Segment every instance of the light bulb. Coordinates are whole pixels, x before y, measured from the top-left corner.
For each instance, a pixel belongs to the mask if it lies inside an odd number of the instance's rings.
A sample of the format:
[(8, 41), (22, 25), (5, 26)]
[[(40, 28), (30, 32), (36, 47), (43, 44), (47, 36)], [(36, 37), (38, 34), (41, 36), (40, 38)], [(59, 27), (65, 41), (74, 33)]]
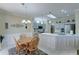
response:
[(31, 21), (29, 20), (27, 20), (27, 23), (31, 23)]
[(39, 23), (41, 22), (37, 20), (36, 22)]
[(23, 20), (22, 19), (22, 23), (25, 23), (27, 21)]

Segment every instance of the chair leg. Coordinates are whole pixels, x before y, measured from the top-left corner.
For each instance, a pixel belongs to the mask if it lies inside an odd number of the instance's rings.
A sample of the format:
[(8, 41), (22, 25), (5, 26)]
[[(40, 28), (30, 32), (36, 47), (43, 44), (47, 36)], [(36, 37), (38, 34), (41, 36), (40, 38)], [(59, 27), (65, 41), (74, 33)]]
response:
[(20, 54), (20, 49), (16, 49), (16, 54)]
[(25, 50), (26, 54), (28, 54), (28, 52), (29, 51)]
[(31, 54), (32, 54), (31, 50), (30, 53)]
[(18, 54), (18, 50), (16, 48), (16, 54)]

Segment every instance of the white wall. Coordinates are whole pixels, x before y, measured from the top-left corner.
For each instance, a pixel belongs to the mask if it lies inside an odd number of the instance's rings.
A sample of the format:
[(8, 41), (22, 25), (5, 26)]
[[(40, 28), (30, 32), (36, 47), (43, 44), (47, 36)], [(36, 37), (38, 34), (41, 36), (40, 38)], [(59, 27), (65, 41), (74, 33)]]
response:
[(75, 11), (75, 15), (76, 25), (76, 34), (79, 34), (79, 10), (77, 10)]
[(4, 25), (5, 21), (4, 11), (1, 10), (0, 13), (0, 35), (4, 35), (5, 31), (5, 23)]
[[(33, 31), (32, 26), (32, 24), (27, 24), (27, 28), (26, 30), (25, 26), (21, 27), (13, 27), (10, 25), (14, 24), (18, 24), (22, 25), (21, 21), (23, 20), (21, 19), (29, 20), (27, 19), (32, 20), (31, 18), (23, 17), (14, 15), (8, 12), (1, 10), (0, 11), (1, 11), (0, 14), (0, 35), (4, 35), (6, 33), (11, 33), (24, 32), (32, 32)], [(8, 29), (5, 29), (5, 23), (7, 22), (9, 26), (8, 25)]]
[[(22, 27), (13, 27), (10, 25), (17, 24), (23, 25), (21, 22), (23, 18), (22, 18), (18, 16), (8, 15), (10, 16), (6, 16), (6, 18), (5, 22), (8, 22), (9, 23), (9, 27), (7, 31), (10, 33), (21, 32), (31, 32), (31, 25), (29, 24), (28, 23), (27, 28), (26, 30), (25, 25)], [(30, 30), (29, 28), (30, 26)]]

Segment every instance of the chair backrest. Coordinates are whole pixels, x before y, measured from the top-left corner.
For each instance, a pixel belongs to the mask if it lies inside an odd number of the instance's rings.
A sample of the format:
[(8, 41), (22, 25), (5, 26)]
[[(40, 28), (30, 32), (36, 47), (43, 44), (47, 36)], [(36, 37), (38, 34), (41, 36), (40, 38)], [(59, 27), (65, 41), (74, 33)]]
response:
[(15, 42), (17, 46), (20, 46), (18, 41), (17, 41), (15, 37), (14, 38)]
[(27, 46), (24, 44), (20, 44), (14, 37), (14, 39), (16, 43), (16, 49), (18, 50), (19, 48), (20, 51), (23, 50), (21, 51), (26, 50)]
[(30, 43), (29, 41), (29, 50), (33, 50), (38, 48), (38, 44), (39, 40), (37, 38), (33, 38), (31, 41)]
[(21, 34), (20, 36), (20, 40), (21, 39), (27, 38), (26, 34)]
[(38, 46), (39, 42), (39, 37), (34, 37), (33, 39), (34, 43)]

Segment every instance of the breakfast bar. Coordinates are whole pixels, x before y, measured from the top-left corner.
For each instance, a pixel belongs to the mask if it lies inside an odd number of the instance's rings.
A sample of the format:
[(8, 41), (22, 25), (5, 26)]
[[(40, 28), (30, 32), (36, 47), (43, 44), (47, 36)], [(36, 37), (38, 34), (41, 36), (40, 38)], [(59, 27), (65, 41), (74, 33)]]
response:
[(48, 51), (48, 54), (51, 54), (49, 53), (50, 51), (52, 55), (53, 51), (70, 51), (75, 50), (75, 52), (78, 48), (79, 50), (79, 35), (71, 35), (69, 34), (65, 35), (61, 35), (48, 33), (43, 33), (39, 35), (40, 37), (40, 39), (39, 48), (45, 51)]

